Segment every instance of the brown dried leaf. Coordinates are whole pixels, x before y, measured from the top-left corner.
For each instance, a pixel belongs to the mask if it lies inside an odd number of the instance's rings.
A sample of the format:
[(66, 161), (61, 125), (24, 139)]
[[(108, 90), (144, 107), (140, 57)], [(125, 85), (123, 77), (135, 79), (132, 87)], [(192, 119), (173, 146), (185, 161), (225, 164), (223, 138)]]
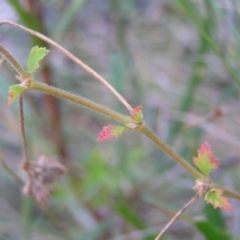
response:
[(33, 196), (36, 202), (39, 206), (40, 208), (45, 209), (47, 206), (48, 199), (51, 193), (54, 180), (60, 175), (64, 174), (67, 170), (65, 166), (64, 166), (56, 160), (58, 159), (53, 158), (49, 158), (45, 156), (40, 156), (36, 162), (29, 162), (25, 163), (22, 167), (24, 169), (28, 176), (28, 180), (25, 184), (23, 188), (23, 194), (29, 196)]

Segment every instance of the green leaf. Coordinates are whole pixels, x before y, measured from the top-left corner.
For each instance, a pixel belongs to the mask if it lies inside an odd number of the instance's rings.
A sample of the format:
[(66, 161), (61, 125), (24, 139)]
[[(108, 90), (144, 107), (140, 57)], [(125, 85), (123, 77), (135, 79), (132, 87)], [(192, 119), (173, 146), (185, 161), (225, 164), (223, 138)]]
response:
[(119, 203), (117, 206), (117, 210), (124, 219), (131, 224), (138, 229), (144, 229), (145, 227), (145, 225), (144, 225), (142, 220), (125, 204), (123, 203)]
[(214, 209), (212, 205), (208, 204), (205, 204), (204, 209), (205, 215), (210, 223), (214, 226), (219, 228), (222, 229), (226, 229), (226, 228), (223, 216), (222, 217), (222, 212), (219, 208), (215, 209)]
[(104, 127), (103, 128), (99, 134), (97, 140), (98, 141), (104, 141), (108, 140), (112, 138), (119, 138), (127, 129), (127, 128), (123, 126), (108, 125)]
[(224, 231), (221, 229), (213, 226), (210, 222), (206, 221), (198, 221), (200, 222), (196, 222), (195, 225), (200, 232), (204, 235), (206, 240), (211, 240), (215, 239), (220, 240), (226, 240), (230, 238), (230, 234), (225, 231)]
[(31, 73), (35, 72), (38, 67), (39, 69), (39, 61), (40, 61), (47, 55), (49, 51), (46, 48), (42, 47), (41, 47), (36, 46), (32, 48), (29, 56), (28, 63), (28, 72)]
[(206, 194), (204, 198), (205, 201), (213, 205), (214, 208), (216, 208), (218, 207), (224, 210), (233, 210), (233, 209), (230, 203), (228, 198), (222, 196), (223, 192), (223, 190), (222, 189), (212, 188)]
[(197, 157), (193, 159), (194, 164), (200, 169), (203, 174), (208, 175), (209, 175), (210, 172), (218, 167), (218, 163), (219, 161), (218, 159), (214, 159), (214, 155), (209, 144), (206, 142), (205, 142), (198, 151), (198, 155)]
[(8, 106), (10, 107), (14, 100), (22, 94), (26, 89), (27, 88), (25, 88), (19, 84), (15, 85), (10, 86), (8, 93)]
[[(121, 202), (123, 203), (118, 203), (116, 207), (119, 214), (123, 217), (125, 221), (129, 223), (134, 227), (137, 229), (145, 229), (146, 227), (144, 223), (140, 217), (135, 213), (127, 203)], [(147, 240), (152, 240), (153, 238), (153, 236), (145, 236), (145, 238), (143, 234), (142, 238), (143, 237), (142, 239)]]

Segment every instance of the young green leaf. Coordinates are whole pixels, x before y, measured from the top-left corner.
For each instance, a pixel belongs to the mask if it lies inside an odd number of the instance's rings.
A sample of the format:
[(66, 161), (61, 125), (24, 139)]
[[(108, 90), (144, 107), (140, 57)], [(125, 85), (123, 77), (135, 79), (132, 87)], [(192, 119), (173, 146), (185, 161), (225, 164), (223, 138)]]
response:
[(10, 86), (8, 93), (8, 107), (10, 107), (14, 100), (22, 94), (26, 89), (27, 88), (25, 88), (19, 84), (15, 85)]
[(207, 192), (204, 198), (206, 202), (207, 202), (213, 205), (214, 208), (216, 208), (218, 207), (224, 210), (233, 210), (233, 209), (229, 202), (229, 199), (222, 196), (223, 192), (223, 190), (222, 189), (218, 189), (214, 188), (216, 189), (212, 189)]
[(138, 106), (134, 108), (131, 115), (131, 118), (137, 122), (137, 123), (141, 123), (143, 119), (142, 108), (142, 106)]
[(112, 138), (119, 138), (123, 133), (123, 132), (127, 130), (127, 128), (122, 126), (119, 126), (109, 125), (104, 127), (103, 128), (101, 132), (100, 132), (98, 137), (97, 140), (98, 141), (103, 141), (108, 140)]
[(205, 142), (198, 151), (198, 157), (193, 159), (194, 164), (201, 170), (203, 174), (208, 175), (209, 175), (210, 172), (218, 167), (218, 163), (219, 161), (218, 159), (214, 159), (214, 155), (211, 149), (209, 144), (206, 142)]
[(40, 61), (47, 55), (49, 51), (46, 48), (42, 47), (40, 47), (36, 46), (32, 48), (29, 56), (28, 63), (28, 73), (33, 73), (38, 67), (39, 69), (39, 61)]

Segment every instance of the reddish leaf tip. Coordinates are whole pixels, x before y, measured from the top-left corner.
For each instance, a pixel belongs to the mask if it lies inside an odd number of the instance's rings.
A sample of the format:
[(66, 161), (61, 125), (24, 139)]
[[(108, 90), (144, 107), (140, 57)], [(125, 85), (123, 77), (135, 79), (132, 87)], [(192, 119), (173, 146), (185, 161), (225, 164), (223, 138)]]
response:
[(200, 151), (202, 154), (207, 153), (209, 157), (210, 163), (213, 165), (214, 169), (218, 168), (219, 161), (218, 159), (214, 159), (214, 155), (208, 142), (205, 142), (202, 146), (200, 150)]
[(218, 159), (214, 159), (214, 155), (208, 142), (204, 142), (201, 147), (198, 151), (198, 156), (195, 158), (193, 158), (193, 161), (196, 166), (206, 175), (208, 175), (210, 172), (218, 167), (219, 160)]
[(126, 129), (126, 127), (120, 126), (108, 125), (104, 127), (103, 128), (101, 132), (100, 132), (98, 136), (97, 141), (104, 141), (108, 140), (112, 138), (119, 138)]
[(101, 132), (100, 132), (98, 136), (97, 141), (105, 141), (111, 139), (113, 137), (112, 134), (112, 130), (114, 126), (112, 125), (108, 125), (104, 127), (103, 128)]
[(8, 93), (8, 107), (11, 107), (12, 103), (14, 99), (14, 95), (15, 97), (14, 92), (13, 94), (10, 90)]
[(214, 208), (216, 208), (218, 207), (224, 210), (227, 210), (232, 211), (233, 209), (232, 205), (229, 203), (229, 199), (225, 197), (222, 196), (223, 192), (223, 190), (221, 189), (212, 189), (208, 191), (205, 196), (205, 200), (209, 203), (213, 205)]
[(132, 110), (131, 117), (132, 119), (138, 122), (142, 122), (143, 116), (142, 111), (142, 107), (141, 105), (136, 107)]
[(26, 89), (26, 88), (21, 85), (21, 84), (18, 84), (10, 86), (8, 93), (8, 107), (10, 107), (14, 100), (22, 94)]

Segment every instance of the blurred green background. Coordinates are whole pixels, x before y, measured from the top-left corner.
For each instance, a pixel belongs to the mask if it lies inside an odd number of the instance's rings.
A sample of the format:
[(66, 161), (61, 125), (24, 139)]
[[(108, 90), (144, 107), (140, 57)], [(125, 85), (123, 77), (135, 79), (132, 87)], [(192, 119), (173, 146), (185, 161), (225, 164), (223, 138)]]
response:
[[(190, 162), (203, 142), (208, 141), (221, 163), (220, 167), (212, 177), (219, 183), (231, 189), (240, 190), (239, 182), (240, 160), (240, 117), (239, 113), (240, 87), (240, 2), (235, 0), (49, 0), (1, 0), (0, 9), (0, 20), (6, 19), (18, 22), (43, 33), (59, 43), (82, 60), (107, 79), (133, 106), (142, 105), (146, 124), (182, 156)], [(184, 170), (146, 138), (135, 132), (126, 133), (120, 139), (101, 143), (96, 142), (97, 136), (103, 126), (116, 122), (75, 104), (47, 96), (37, 92), (25, 94), (25, 113), (28, 141), (31, 159), (37, 159), (39, 155), (56, 156), (68, 167), (68, 173), (57, 183), (46, 211), (39, 210), (30, 199), (23, 197), (21, 193), (21, 186), (5, 168), (0, 168), (0, 240), (56, 240), (149, 240), (154, 238), (170, 219), (194, 194), (191, 189), (195, 180)], [(36, 76), (38, 80), (70, 91), (126, 114), (128, 113), (107, 89), (55, 49), (21, 31), (8, 26), (0, 26), (0, 41), (25, 67), (30, 49), (35, 45), (44, 46), (52, 50)], [(221, 240), (240, 239), (240, 202), (230, 199), (234, 212), (219, 211), (199, 200), (168, 230), (162, 239), (167, 240), (184, 239), (205, 240)], [(0, 70), (0, 151), (9, 168), (23, 178), (24, 174), (20, 167), (22, 160), (21, 138), (19, 131), (17, 102), (11, 108), (7, 108), (7, 94), (9, 86), (17, 83), (16, 74), (9, 64), (4, 61)]]

